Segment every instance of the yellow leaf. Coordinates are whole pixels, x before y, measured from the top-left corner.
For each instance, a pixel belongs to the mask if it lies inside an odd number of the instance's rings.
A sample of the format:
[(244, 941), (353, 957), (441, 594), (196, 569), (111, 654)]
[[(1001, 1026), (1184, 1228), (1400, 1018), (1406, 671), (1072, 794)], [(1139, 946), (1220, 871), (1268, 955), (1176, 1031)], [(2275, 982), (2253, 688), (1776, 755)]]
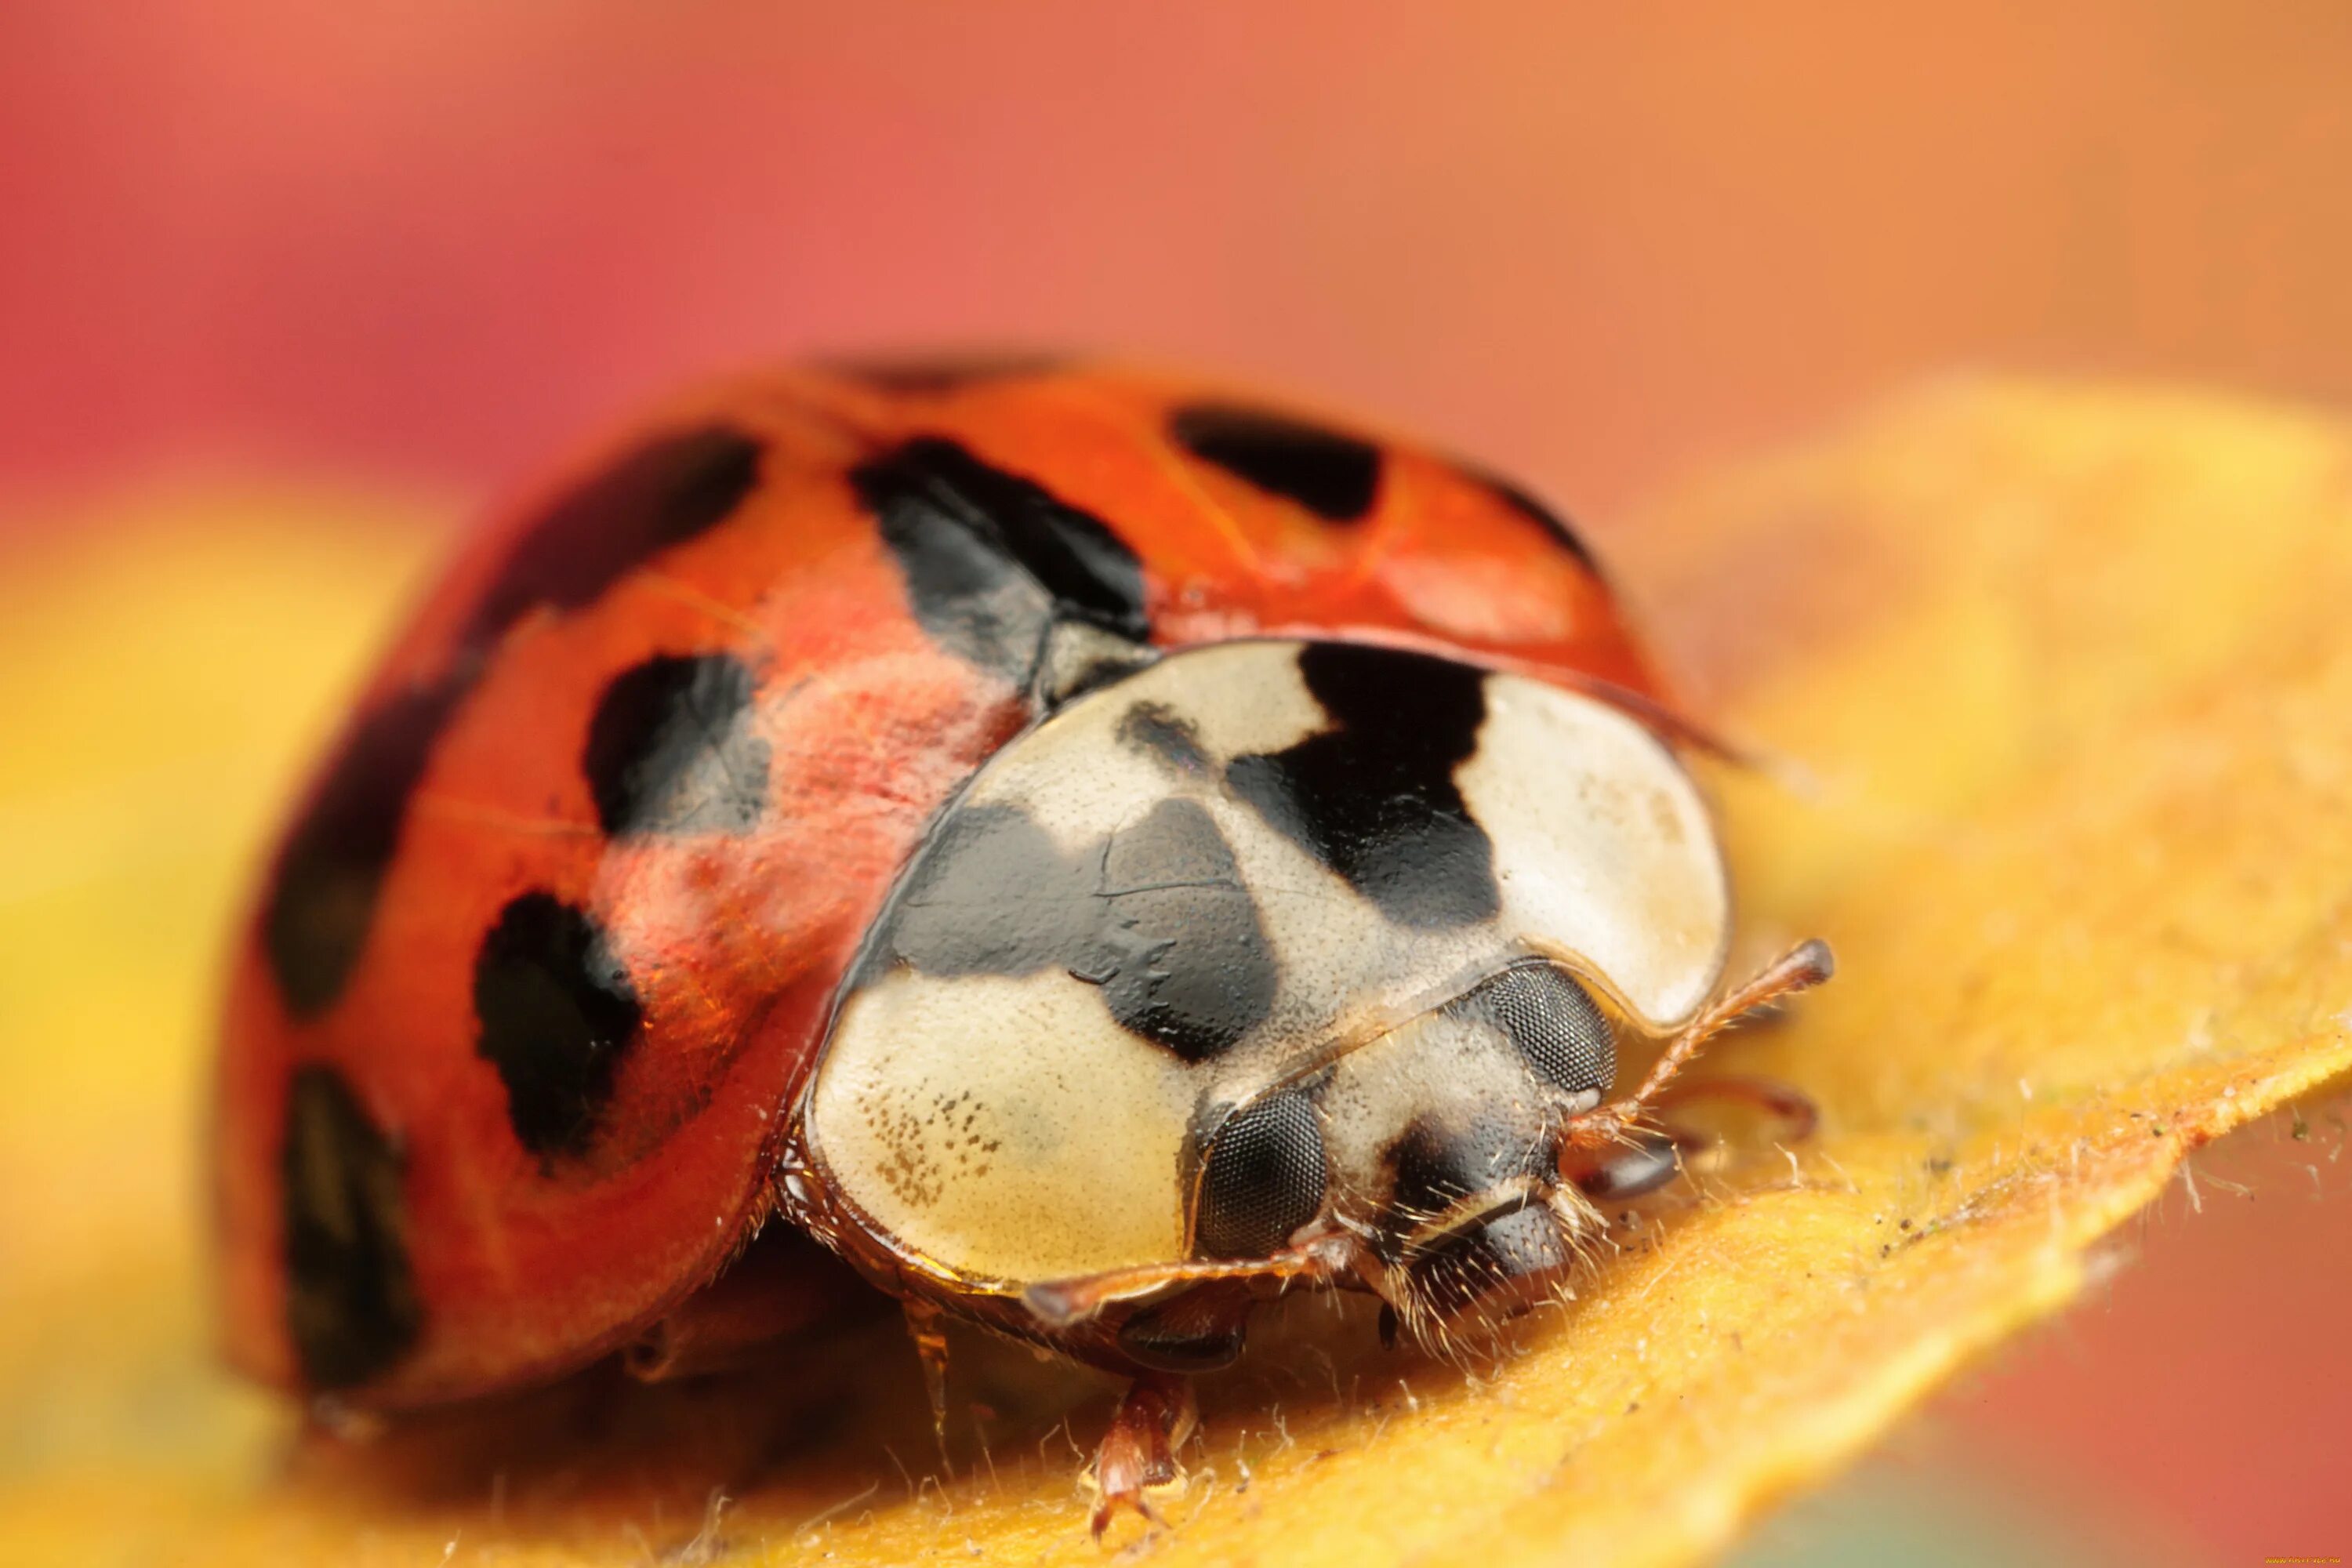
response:
[[(1719, 1062), (1801, 1085), (1823, 1108), (1820, 1136), (1788, 1152), (1746, 1128), (1723, 1168), (1627, 1225), (1573, 1303), (1525, 1322), (1466, 1371), (1381, 1350), (1364, 1316), (1294, 1301), (1241, 1373), (1212, 1383), (1176, 1531), (1144, 1549), (1157, 1563), (1674, 1563), (1704, 1556), (1774, 1496), (1836, 1467), (1967, 1357), (2074, 1294), (2089, 1247), (2158, 1194), (2189, 1150), (2351, 1067), (2352, 794), (2352, 438), (2322, 418), (2187, 394), (1993, 384), (1916, 395), (1803, 453), (1725, 474), (1622, 531), (1618, 564), (1713, 721), (1786, 759), (1789, 784), (1720, 775), (1750, 931), (1831, 938), (1843, 969), (1786, 1024), (1725, 1042)], [(183, 526), (85, 531), (87, 542), (10, 569), (0, 599), (0, 1561), (601, 1563), (979, 1561), (1096, 1563), (1072, 1480), (1108, 1408), (1100, 1384), (959, 1340), (958, 1392), (972, 1402), (958, 1479), (938, 1479), (911, 1358), (886, 1323), (727, 1384), (646, 1390), (595, 1375), (498, 1406), (407, 1422), (369, 1442), (298, 1434), (291, 1412), (216, 1373), (206, 1359), (194, 1121), (218, 952), (269, 814), (434, 542), (389, 507), (286, 498), (146, 506)]]

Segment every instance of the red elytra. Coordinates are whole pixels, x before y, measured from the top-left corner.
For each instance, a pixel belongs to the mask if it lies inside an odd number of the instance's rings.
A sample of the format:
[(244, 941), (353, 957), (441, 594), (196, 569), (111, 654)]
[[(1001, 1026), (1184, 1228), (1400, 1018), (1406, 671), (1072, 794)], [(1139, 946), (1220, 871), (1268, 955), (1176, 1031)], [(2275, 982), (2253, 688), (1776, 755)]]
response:
[[(268, 1382), (390, 1408), (464, 1397), (558, 1374), (625, 1345), (711, 1282), (772, 1211), (772, 1163), (847, 964), (926, 827), (967, 776), (1039, 710), (988, 593), (1045, 597), (1093, 626), (1121, 619), (1160, 649), (1271, 634), (1402, 644), (1654, 703), (1656, 680), (1591, 560), (1561, 523), (1511, 488), (1422, 447), (1354, 434), (1184, 380), (1114, 370), (1015, 365), (793, 371), (750, 378), (677, 402), (576, 469), (551, 498), (471, 540), (377, 669), (280, 851), (236, 968), (219, 1071), (215, 1156), (226, 1342), (236, 1364)], [(687, 778), (651, 691), (726, 731), (731, 750)], [(597, 984), (551, 994), (532, 964), (553, 953)], [(585, 1047), (551, 1064), (533, 1057), (551, 1031)]]

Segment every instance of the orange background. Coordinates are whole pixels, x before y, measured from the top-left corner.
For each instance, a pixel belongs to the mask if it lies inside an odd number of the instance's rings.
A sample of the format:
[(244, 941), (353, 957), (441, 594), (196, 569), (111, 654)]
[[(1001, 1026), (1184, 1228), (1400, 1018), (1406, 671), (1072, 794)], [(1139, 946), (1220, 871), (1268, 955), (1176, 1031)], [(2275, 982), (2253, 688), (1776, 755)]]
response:
[(1807, 428), (1901, 378), (1983, 364), (2141, 372), (2339, 398), (2352, 389), (2352, 10), (2327, 0), (1956, 6), (1935, 26), (1893, 6), (1261, 4), (484, 5), (441, 0), (377, 7), (191, 0), (124, 8), (20, 0), (0, 16), (0, 472), (87, 475), (192, 449), (362, 464), (487, 485), (681, 375), (810, 346), (977, 338), (1139, 350), (1338, 394), (1545, 480), (1591, 511), (1734, 447)]
[[(477, 503), (656, 390), (728, 363), (827, 349), (952, 341), (1071, 345), (1201, 364), (1356, 406), (1521, 473), (1580, 513), (1605, 552), (1637, 500), (1730, 456), (1805, 433), (1918, 378), (1992, 367), (2193, 380), (2333, 403), (2352, 393), (2352, 8), (2336, 3), (1975, 5), (1940, 16), (1874, 5), (1339, 5), (868, 4), (336, 6), (194, 0), (125, 7), (17, 0), (0, 25), (0, 533), (72, 511), (47, 503), (194, 470), (321, 473)], [(2313, 1444), (2310, 1411), (2352, 1405), (2342, 1305), (2352, 1281), (2352, 1178), (2305, 1147), (2267, 1139), (2229, 1156), (2253, 1197), (2207, 1191), (2203, 1216), (2158, 1222), (2105, 1304), (2095, 1304), (1942, 1401), (1930, 1469), (1960, 1484), (2134, 1522), (2198, 1559), (2352, 1549), (2340, 1447)]]

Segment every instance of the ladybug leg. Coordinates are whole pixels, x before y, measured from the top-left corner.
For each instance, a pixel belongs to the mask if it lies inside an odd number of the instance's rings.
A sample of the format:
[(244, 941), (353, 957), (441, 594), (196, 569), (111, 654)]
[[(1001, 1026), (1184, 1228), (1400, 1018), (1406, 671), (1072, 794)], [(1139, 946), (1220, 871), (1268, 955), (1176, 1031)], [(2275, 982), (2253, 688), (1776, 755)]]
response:
[(954, 1467), (949, 1456), (946, 1428), (948, 1352), (945, 1332), (945, 1314), (936, 1306), (909, 1297), (902, 1301), (905, 1321), (921, 1365), (936, 1438), (943, 1466), (951, 1478)]
[(1569, 1149), (1562, 1161), (1561, 1177), (1591, 1201), (1605, 1202), (1641, 1196), (1665, 1185), (1683, 1175), (1685, 1155), (1702, 1146), (1701, 1141), (1689, 1134), (1647, 1128), (1631, 1129), (1616, 1145), (1606, 1149)]
[(1117, 1301), (1151, 1294), (1179, 1285), (1235, 1280), (1328, 1284), (1351, 1277), (1358, 1262), (1359, 1244), (1353, 1237), (1341, 1232), (1322, 1236), (1265, 1258), (1229, 1260), (1203, 1259), (1144, 1266), (1031, 1286), (1023, 1295), (1024, 1305), (1045, 1326), (1059, 1330), (1084, 1321)]
[(1654, 1098), (1653, 1104), (1662, 1107), (1682, 1104), (1703, 1099), (1735, 1100), (1781, 1120), (1785, 1125), (1784, 1136), (1793, 1142), (1809, 1138), (1817, 1127), (1820, 1112), (1811, 1099), (1797, 1089), (1768, 1079), (1739, 1075), (1728, 1075), (1678, 1082), (1664, 1089)]
[(841, 1261), (805, 1235), (780, 1225), (763, 1230), (723, 1275), (646, 1330), (623, 1351), (623, 1363), (630, 1374), (646, 1382), (663, 1382), (731, 1371), (754, 1364), (790, 1337), (857, 1321), (870, 1313), (877, 1296)]
[[(1683, 1174), (1688, 1158), (1708, 1148), (1712, 1140), (1685, 1129), (1665, 1125), (1629, 1127), (1615, 1144), (1604, 1149), (1570, 1145), (1563, 1152), (1560, 1175), (1590, 1198), (1601, 1202), (1636, 1197), (1654, 1192)], [(1707, 1099), (1735, 1100), (1781, 1119), (1787, 1126), (1783, 1136), (1793, 1142), (1809, 1138), (1818, 1122), (1818, 1110), (1810, 1099), (1793, 1088), (1767, 1079), (1745, 1077), (1727, 1077), (1679, 1081), (1657, 1092), (1648, 1102), (1654, 1109)]]
[(1096, 1496), (1089, 1521), (1093, 1536), (1099, 1541), (1119, 1510), (1131, 1510), (1155, 1527), (1167, 1525), (1153, 1499), (1180, 1495), (1187, 1479), (1175, 1455), (1197, 1424), (1197, 1405), (1189, 1377), (1163, 1373), (1149, 1373), (1136, 1378), (1124, 1395), (1081, 1483)]
[[(1833, 973), (1833, 960), (1827, 945), (1817, 939), (1805, 942), (1743, 984), (1709, 1004), (1685, 1031), (1673, 1041), (1633, 1094), (1569, 1119), (1562, 1142), (1562, 1165), (1565, 1170), (1572, 1157), (1626, 1144), (1634, 1130), (1706, 1041), (1749, 1012), (1786, 995), (1822, 984)], [(1676, 1087), (1686, 1095), (1696, 1085)]]
[[(1670, 1126), (1630, 1128), (1616, 1145), (1604, 1149), (1569, 1147), (1564, 1152), (1560, 1173), (1587, 1197), (1601, 1202), (1632, 1198), (1652, 1193), (1683, 1174), (1687, 1158), (1706, 1149), (1712, 1141), (1699, 1133)], [(1809, 1137), (1818, 1123), (1818, 1110), (1811, 1100), (1794, 1088), (1756, 1077), (1727, 1077), (1679, 1081), (1659, 1091), (1648, 1103), (1657, 1109), (1707, 1099), (1733, 1099), (1780, 1118), (1787, 1124), (1784, 1136), (1793, 1142)]]

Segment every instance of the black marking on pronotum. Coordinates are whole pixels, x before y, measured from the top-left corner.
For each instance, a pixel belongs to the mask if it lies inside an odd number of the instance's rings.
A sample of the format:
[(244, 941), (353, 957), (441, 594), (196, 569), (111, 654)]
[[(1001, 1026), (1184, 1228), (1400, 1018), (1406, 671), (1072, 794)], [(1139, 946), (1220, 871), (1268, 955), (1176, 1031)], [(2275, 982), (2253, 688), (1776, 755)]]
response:
[(1521, 487), (1500, 477), (1475, 468), (1462, 469), (1466, 477), (1543, 531), (1550, 539), (1592, 573), (1601, 574), (1602, 568), (1592, 552), (1567, 520)]
[(642, 1004), (604, 931), (589, 915), (544, 892), (530, 892), (509, 903), (478, 951), (473, 984), (474, 1005), (479, 1026), (477, 1052), (496, 1068), (507, 1089), (509, 1122), (522, 1146), (543, 1160), (585, 1152), (614, 1089), (617, 1068), (643, 1023)]
[(1227, 1049), (1270, 1015), (1279, 981), (1256, 909), (1230, 848), (1207, 812), (1194, 801), (1175, 797), (1160, 800), (1141, 820), (1114, 835), (1101, 850), (1099, 883), (1090, 890), (1101, 907), (1094, 954), (1080, 958), (1099, 973), (1106, 1004), (1122, 1027), (1166, 1046), (1186, 1061), (1200, 1061)]
[(861, 969), (861, 984), (898, 962), (931, 975), (1022, 974), (1061, 966), (1089, 932), (1096, 912), (1086, 892), (1085, 868), (1064, 857), (1058, 846), (1025, 812), (1014, 806), (991, 804), (958, 808), (948, 815), (913, 864), (885, 917)]
[(1345, 523), (1361, 519), (1370, 509), (1379, 489), (1381, 466), (1380, 449), (1362, 439), (1262, 410), (1208, 402), (1179, 407), (1170, 418), (1171, 434), (1187, 451), (1262, 490), (1293, 500), (1328, 521)]
[(1501, 1028), (1528, 1062), (1549, 1081), (1573, 1094), (1606, 1089), (1615, 1079), (1614, 1036), (1604, 1016), (1587, 992), (1559, 968), (1547, 962), (1515, 963), (1449, 1005), (1447, 1012), (1486, 1019)]
[(361, 1384), (390, 1369), (413, 1347), (422, 1331), (423, 1312), (406, 1248), (401, 1154), (393, 1141), (371, 1119), (344, 1078), (331, 1067), (306, 1063), (291, 1072), (280, 1156), (289, 1333), (303, 1381), (310, 1388), (331, 1390)]
[(1330, 721), (1330, 727), (1281, 752), (1240, 756), (1227, 765), (1228, 784), (1274, 827), (1327, 864), (1398, 925), (1436, 929), (1490, 918), (1500, 906), (1490, 838), (1470, 814), (1454, 776), (1472, 752), (1486, 711), (1482, 673), (1471, 667), (1419, 653), (1341, 643), (1308, 643), (1298, 656), (1304, 681)]
[(332, 1004), (348, 980), (371, 928), (383, 881), (394, 856), (407, 801), (424, 773), (433, 745), (467, 688), (451, 679), (394, 697), (365, 713), (344, 741), (283, 847), (260, 918), (260, 941), (289, 1010), (297, 1017), (315, 1016)]
[(833, 374), (884, 392), (921, 395), (945, 394), (992, 382), (1052, 374), (1064, 368), (1067, 361), (1052, 353), (1015, 352), (898, 358), (880, 357), (833, 361), (824, 367)]
[(1026, 686), (1035, 674), (1048, 628), (1058, 619), (1076, 619), (1138, 642), (1149, 634), (1140, 563), (1134, 552), (1101, 520), (1066, 503), (1029, 479), (992, 466), (952, 440), (928, 437), (908, 442), (860, 465), (849, 476), (861, 501), (875, 516), (905, 578), (912, 611), (928, 632), (960, 656)]
[(1294, 1088), (1269, 1092), (1238, 1110), (1221, 1124), (1210, 1147), (1202, 1173), (1195, 1226), (1195, 1252), (1208, 1258), (1260, 1258), (1277, 1250), (1321, 1209), (1327, 1180), (1324, 1146), (1318, 1116), (1308, 1095)]
[(522, 533), (496, 581), (480, 596), (461, 629), (445, 670), (436, 679), (379, 704), (350, 732), (301, 818), (290, 831), (262, 913), (261, 943), (289, 1009), (299, 1018), (322, 1014), (341, 993), (364, 945), (410, 799), (425, 769), (433, 747), (483, 671), (499, 636), (536, 605), (574, 609), (594, 599), (635, 564), (661, 549), (703, 533), (730, 514), (757, 481), (761, 447), (751, 436), (715, 424), (666, 435), (639, 447), (550, 507)]
[(1105, 1005), (1120, 1026), (1195, 1062), (1230, 1047), (1270, 1014), (1278, 984), (1272, 953), (1233, 854), (1206, 811), (1192, 801), (1170, 798), (1125, 829), (1068, 855), (1022, 810), (1004, 805), (977, 805), (952, 815), (908, 874), (860, 972), (861, 983), (899, 963), (929, 975), (1024, 974), (1059, 969), (1099, 989)]
[(752, 729), (757, 680), (749, 668), (730, 654), (656, 657), (624, 671), (607, 685), (590, 724), (582, 764), (604, 829), (614, 836), (747, 832), (758, 824), (764, 809), (770, 766), (769, 745)]

